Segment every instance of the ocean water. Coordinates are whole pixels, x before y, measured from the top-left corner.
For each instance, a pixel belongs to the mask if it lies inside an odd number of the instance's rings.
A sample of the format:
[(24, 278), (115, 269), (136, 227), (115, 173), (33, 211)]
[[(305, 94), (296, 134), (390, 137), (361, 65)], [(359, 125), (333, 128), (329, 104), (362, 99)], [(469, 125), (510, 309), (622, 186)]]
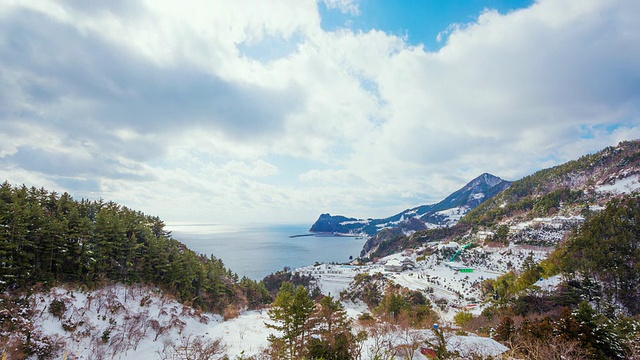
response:
[(276, 271), (281, 270), (285, 267), (295, 268), (313, 264), (317, 262), (348, 262), (350, 256), (358, 257), (366, 239), (350, 237), (317, 236), (306, 236), (290, 238), (291, 235), (297, 235), (308, 234), (309, 225), (233, 226), (210, 224), (188, 225), (167, 225), (166, 229), (172, 231), (173, 237), (186, 245), (195, 252), (208, 256), (212, 255), (223, 260), (226, 267), (230, 269), (241, 277), (246, 276), (252, 279), (259, 280)]

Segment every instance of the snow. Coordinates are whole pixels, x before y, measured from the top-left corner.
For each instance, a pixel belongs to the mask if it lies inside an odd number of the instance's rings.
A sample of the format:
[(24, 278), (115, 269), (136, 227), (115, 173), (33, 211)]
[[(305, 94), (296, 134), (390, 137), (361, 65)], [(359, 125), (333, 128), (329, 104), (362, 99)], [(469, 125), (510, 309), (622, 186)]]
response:
[(361, 301), (356, 302), (346, 301), (348, 302), (343, 302), (343, 305), (346, 312), (349, 317), (355, 320), (359, 318), (362, 314), (370, 312), (366, 304)]
[[(38, 324), (42, 333), (47, 336), (67, 339), (64, 349), (70, 358), (79, 359), (95, 358), (97, 354), (101, 353), (115, 359), (156, 359), (161, 351), (165, 350), (170, 342), (178, 345), (185, 339), (197, 337), (212, 339), (208, 334), (210, 329), (216, 327), (223, 320), (219, 315), (202, 314), (171, 299), (164, 297), (156, 290), (145, 287), (128, 287), (117, 285), (86, 293), (62, 288), (54, 288), (48, 293), (35, 296), (35, 314), (34, 323)], [(54, 300), (65, 303), (66, 310), (60, 320), (49, 313), (48, 309)]]
[(361, 219), (357, 220), (353, 220), (340, 222), (340, 225), (348, 225), (361, 224), (366, 225), (370, 223), (372, 221), (369, 219)]
[(358, 267), (343, 265), (338, 265), (322, 264), (317, 266), (310, 266), (299, 268), (293, 271), (303, 275), (312, 275), (316, 280), (318, 286), (323, 294), (331, 295), (337, 298), (341, 292), (347, 289), (354, 278), (358, 273), (365, 272), (370, 268), (366, 267)]
[(561, 275), (555, 275), (555, 276), (548, 278), (544, 278), (535, 283), (535, 285), (546, 291), (552, 291), (556, 289), (558, 285), (562, 282), (562, 278)]
[[(66, 339), (63, 348), (69, 359), (84, 359), (97, 358), (99, 353), (109, 358), (145, 360), (171, 356), (180, 346), (198, 339), (205, 341), (218, 339), (222, 341), (224, 355), (234, 357), (258, 355), (268, 346), (268, 336), (275, 332), (264, 324), (270, 322), (267, 310), (246, 311), (236, 318), (225, 321), (218, 315), (200, 314), (174, 300), (163, 297), (157, 290), (146, 288), (129, 288), (122, 286), (112, 286), (97, 291), (83, 292), (54, 287), (49, 293), (37, 295), (34, 299), (36, 329), (51, 338)], [(337, 292), (345, 286), (345, 281), (363, 269), (344, 268), (341, 274), (318, 273), (322, 291)], [(472, 344), (475, 351), (478, 347), (490, 349), (493, 345), (479, 346), (476, 342), (489, 343), (490, 339), (478, 338), (456, 337), (448, 345), (453, 349), (461, 349), (462, 344)], [(368, 310), (365, 304), (358, 302), (346, 302), (345, 309), (349, 317), (355, 319)], [(47, 311), (53, 300), (65, 302), (67, 309), (62, 317), (63, 322)], [(399, 283), (411, 286), (417, 281), (406, 273), (397, 278)], [(372, 345), (372, 339), (365, 343), (364, 359), (368, 359), (369, 349)], [(62, 322), (76, 326), (74, 332), (64, 331)], [(151, 325), (152, 320), (156, 320), (161, 328), (166, 327), (164, 331), (159, 330)], [(336, 270), (335, 267), (324, 266), (316, 271)], [(105, 343), (103, 336), (108, 332), (109, 337)], [(369, 268), (370, 271), (382, 271), (376, 268)], [(391, 334), (394, 338), (399, 338), (398, 334)]]
[[(164, 296), (156, 288), (112, 286), (95, 291), (79, 291), (57, 288), (33, 298), (36, 317), (32, 320), (38, 325), (38, 330), (52, 338), (66, 339), (64, 349), (74, 359), (90, 359), (102, 351), (108, 358), (142, 360), (159, 358), (161, 353), (165, 358), (185, 344), (195, 340), (210, 341), (221, 340), (224, 354), (231, 358), (258, 355), (269, 345), (267, 337), (275, 332), (264, 324), (269, 323), (268, 310), (242, 311), (238, 317), (226, 321), (219, 315), (200, 313)], [(527, 257), (532, 255), (536, 261), (546, 258), (550, 249), (511, 244), (507, 247), (480, 246), (463, 250), (454, 263), (448, 262), (451, 252), (461, 248), (458, 242), (431, 244), (418, 249), (384, 257), (377, 262), (361, 266), (322, 264), (295, 269), (293, 272), (311, 276), (323, 294), (339, 298), (341, 292), (348, 291), (356, 275), (382, 273), (387, 280), (412, 290), (422, 291), (435, 304), (435, 300), (444, 299), (448, 306), (433, 308), (439, 313), (443, 326), (452, 325), (455, 314), (465, 309), (476, 315), (480, 315), (484, 305), (476, 303), (481, 297), (480, 282), (489, 279), (494, 279), (511, 270), (520, 268)], [(448, 346), (463, 353), (472, 350), (486, 356), (495, 356), (507, 349), (491, 339), (474, 336), (455, 336), (448, 333)], [(365, 304), (356, 300), (342, 303), (349, 317), (356, 319), (369, 310)], [(65, 303), (67, 308), (61, 320), (50, 314), (48, 309), (54, 299)], [(387, 271), (384, 265), (409, 259), (416, 267), (400, 271)], [(560, 276), (540, 280), (536, 285), (542, 290), (553, 291), (560, 282)], [(364, 360), (369, 355), (370, 339), (365, 344)], [(71, 324), (76, 329), (72, 332), (64, 331), (63, 322), (68, 329)], [(473, 272), (459, 272), (460, 268), (473, 269)], [(108, 334), (107, 343), (102, 337)], [(546, 222), (553, 219), (539, 219)]]
[[(423, 247), (411, 253), (398, 253), (381, 258), (377, 263), (354, 267), (347, 267), (339, 265), (328, 265), (310, 266), (294, 270), (303, 274), (312, 276), (323, 293), (336, 297), (343, 291), (349, 289), (350, 283), (357, 274), (362, 273), (374, 274), (381, 273), (390, 281), (412, 290), (423, 291), (431, 300), (444, 299), (450, 304), (449, 308), (443, 310), (440, 314), (446, 322), (452, 322), (453, 316), (463, 308), (473, 308), (472, 312), (478, 314), (482, 311), (482, 305), (476, 306), (476, 301), (481, 299), (480, 282), (489, 279), (494, 279), (513, 269), (518, 269), (529, 255), (533, 255), (534, 261), (539, 261), (547, 257), (550, 249), (513, 245), (506, 248), (492, 248), (487, 246), (464, 250), (453, 263), (436, 256), (437, 252), (417, 262), (418, 253), (427, 249)], [(399, 272), (386, 270), (385, 265), (400, 263), (405, 259), (411, 259), (416, 266)], [(452, 252), (461, 246), (455, 242), (444, 244), (436, 244), (436, 250), (447, 249)], [(471, 268), (474, 272), (459, 272), (459, 268)]]
[[(170, 358), (185, 344), (192, 344), (197, 340), (208, 341), (221, 340), (223, 348), (214, 360), (225, 355), (231, 358), (260, 355), (268, 345), (268, 335), (278, 333), (265, 325), (271, 323), (267, 310), (246, 311), (236, 318), (225, 321), (217, 315), (199, 313), (171, 299), (164, 297), (155, 289), (140, 287), (132, 288), (118, 285), (91, 292), (83, 292), (54, 287), (49, 293), (36, 295), (32, 300), (36, 315), (34, 319), (38, 331), (65, 342), (61, 351), (70, 359), (88, 359), (105, 357), (116, 359), (134, 359), (138, 360)], [(449, 335), (446, 346), (463, 354), (471, 351), (487, 356), (496, 356), (507, 349), (491, 339), (475, 336)], [(344, 302), (347, 315), (354, 319), (369, 311), (363, 302)], [(48, 308), (54, 300), (66, 303), (66, 309), (61, 320), (49, 313)], [(402, 344), (403, 329), (391, 326), (387, 335), (395, 345)], [(374, 345), (374, 339), (370, 338), (363, 345), (363, 360), (372, 358), (371, 350)], [(335, 289), (326, 285), (333, 283), (340, 273), (331, 276), (319, 276), (320, 282), (326, 289)], [(345, 268), (342, 274), (345, 278), (357, 273), (363, 269)], [(71, 332), (63, 330), (62, 322), (75, 324), (75, 330)], [(422, 338), (430, 338), (433, 334), (427, 330), (416, 330)], [(150, 324), (154, 320), (167, 329), (159, 331)], [(316, 271), (336, 270), (335, 267), (324, 266)], [(109, 337), (105, 343), (103, 337), (108, 329)], [(417, 350), (415, 358), (424, 359)], [(363, 329), (355, 322), (356, 330)], [(371, 271), (380, 271), (376, 268), (367, 268)], [(398, 280), (408, 284), (410, 281)]]
[(600, 193), (628, 194), (640, 190), (640, 175), (636, 175), (634, 176), (630, 176), (625, 178), (619, 179), (612, 184), (607, 184), (601, 185), (596, 188), (596, 191)]
[(447, 219), (446, 223), (452, 224), (456, 223), (468, 212), (468, 208), (466, 207), (454, 207), (456, 208), (452, 208), (436, 212), (436, 214), (446, 217)]
[(459, 351), (461, 356), (465, 357), (466, 354), (470, 354), (472, 353), (486, 357), (496, 357), (509, 349), (505, 346), (492, 339), (478, 336), (461, 336), (455, 335), (447, 339), (447, 350), (455, 350)]
[(277, 335), (276, 331), (266, 327), (265, 323), (272, 323), (269, 318), (267, 310), (253, 311), (246, 312), (237, 318), (219, 324), (208, 329), (210, 337), (223, 339), (227, 348), (225, 354), (232, 358), (243, 355), (259, 354), (265, 348), (269, 345), (267, 338), (272, 333)]
[(535, 218), (530, 221), (520, 222), (510, 226), (511, 231), (516, 231), (534, 227), (538, 225), (546, 225), (554, 227), (556, 229), (561, 229), (565, 225), (569, 224), (570, 225), (580, 224), (585, 220), (583, 216), (579, 215), (572, 216), (556, 216), (540, 218)]

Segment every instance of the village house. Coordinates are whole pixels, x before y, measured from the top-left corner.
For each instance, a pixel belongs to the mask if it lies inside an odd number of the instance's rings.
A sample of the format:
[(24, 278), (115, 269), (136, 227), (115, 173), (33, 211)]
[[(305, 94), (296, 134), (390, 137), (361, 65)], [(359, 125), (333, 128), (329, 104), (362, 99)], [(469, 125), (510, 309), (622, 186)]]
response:
[(407, 269), (411, 269), (415, 268), (415, 263), (409, 258), (403, 258), (402, 260), (398, 259), (392, 259), (386, 262), (385, 266), (384, 267), (386, 271), (399, 272), (403, 271)]

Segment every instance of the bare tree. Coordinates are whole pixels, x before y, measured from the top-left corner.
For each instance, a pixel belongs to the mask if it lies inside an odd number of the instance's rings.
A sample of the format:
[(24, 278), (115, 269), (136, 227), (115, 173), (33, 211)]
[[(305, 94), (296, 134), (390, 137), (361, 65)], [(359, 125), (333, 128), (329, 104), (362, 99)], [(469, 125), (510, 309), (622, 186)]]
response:
[(396, 347), (398, 355), (401, 355), (408, 359), (413, 359), (415, 352), (419, 347), (421, 343), (424, 343), (424, 336), (421, 332), (411, 328), (408, 323), (403, 323), (400, 327), (398, 333), (398, 337), (399, 343)]
[(373, 325), (369, 330), (369, 337), (372, 341), (372, 342), (368, 349), (369, 351), (370, 359), (389, 360), (394, 358), (394, 354), (392, 350), (397, 339), (396, 329), (393, 325), (386, 323), (379, 323)]

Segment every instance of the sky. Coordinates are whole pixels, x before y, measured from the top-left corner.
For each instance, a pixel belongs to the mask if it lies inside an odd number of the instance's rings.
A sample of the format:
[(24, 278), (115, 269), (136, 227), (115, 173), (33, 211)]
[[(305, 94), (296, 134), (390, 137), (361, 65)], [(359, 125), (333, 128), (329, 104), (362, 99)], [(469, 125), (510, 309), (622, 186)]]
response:
[(62, 0), (6, 1), (0, 5), (0, 179), (72, 195), (76, 199), (106, 199), (160, 218), (167, 223), (241, 224), (246, 223), (312, 224), (322, 212), (362, 218), (389, 216), (411, 207), (439, 201), (485, 171), (511, 181), (640, 135), (640, 3), (636, 0), (461, 0), (457, 1), (309, 0), (104, 1)]

